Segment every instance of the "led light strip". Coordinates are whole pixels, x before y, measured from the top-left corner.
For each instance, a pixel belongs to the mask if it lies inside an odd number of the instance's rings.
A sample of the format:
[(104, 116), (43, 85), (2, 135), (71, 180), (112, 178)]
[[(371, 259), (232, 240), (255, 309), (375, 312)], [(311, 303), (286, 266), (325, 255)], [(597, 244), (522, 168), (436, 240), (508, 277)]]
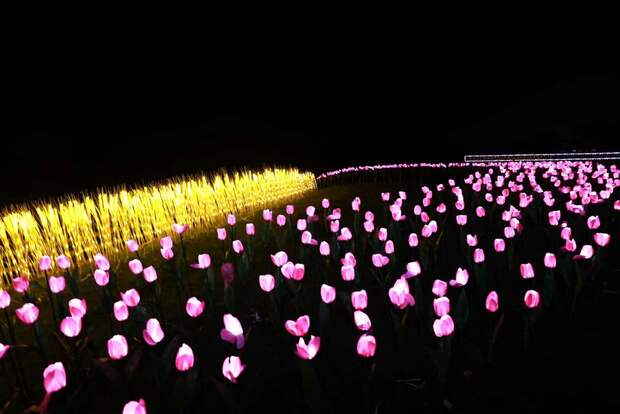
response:
[(464, 155), (464, 161), (468, 162), (483, 161), (491, 162), (506, 161), (546, 161), (569, 160), (616, 160), (620, 159), (620, 152), (573, 152), (569, 153), (551, 153), (509, 154), (487, 155)]

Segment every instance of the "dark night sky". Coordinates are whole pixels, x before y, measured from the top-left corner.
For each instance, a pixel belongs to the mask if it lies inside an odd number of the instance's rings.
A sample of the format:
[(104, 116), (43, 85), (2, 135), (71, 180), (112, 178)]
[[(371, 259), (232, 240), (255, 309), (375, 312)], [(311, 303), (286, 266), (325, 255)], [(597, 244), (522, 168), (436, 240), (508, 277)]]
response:
[(169, 63), (104, 59), (59, 64), (53, 59), (41, 59), (37, 65), (29, 65), (13, 77), (7, 96), (11, 105), (3, 125), (3, 157), (1, 203), (118, 183), (162, 178), (181, 173), (225, 167), (254, 166), (273, 164), (293, 165), (318, 171), (335, 167), (391, 161), (460, 160), (465, 153), (620, 148), (620, 82), (616, 66), (595, 57), (574, 54), (554, 55), (544, 49), (517, 54), (474, 53), (465, 48), (459, 51), (421, 55), (414, 49), (383, 50), (377, 53), (361, 50), (353, 56), (339, 51), (316, 55), (240, 55), (233, 59), (226, 58)]

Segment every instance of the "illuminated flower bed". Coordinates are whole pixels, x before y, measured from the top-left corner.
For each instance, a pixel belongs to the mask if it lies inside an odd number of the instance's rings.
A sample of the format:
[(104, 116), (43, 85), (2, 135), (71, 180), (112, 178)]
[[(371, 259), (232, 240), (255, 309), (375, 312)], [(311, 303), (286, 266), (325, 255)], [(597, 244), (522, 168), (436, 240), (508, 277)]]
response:
[(39, 412), (67, 412), (71, 411), (140, 413), (203, 410), (239, 412), (272, 408), (290, 412), (322, 412), (347, 409), (363, 412), (389, 411), (404, 407), (433, 410), (451, 408), (461, 393), (458, 385), (503, 354), (527, 350), (541, 333), (538, 327), (577, 313), (582, 292), (610, 273), (609, 262), (618, 253), (617, 236), (620, 232), (619, 170), (613, 165), (574, 162), (472, 165), (446, 170), (424, 185), (350, 197), (345, 203), (321, 197), (268, 210), (242, 223), (235, 214), (221, 214), (222, 224), (210, 230), (205, 240), (188, 240), (197, 229), (191, 214), (169, 221), (156, 249), (142, 246), (140, 241), (127, 236), (123, 243), (131, 257), (121, 263), (108, 260), (108, 255), (94, 250), (89, 257), (92, 277), (82, 282), (72, 281), (73, 262), (60, 251), (40, 255), (31, 274), (12, 277), (10, 288), (0, 291), (0, 307), (6, 318), (0, 349), (4, 372), (23, 403), (38, 403)]

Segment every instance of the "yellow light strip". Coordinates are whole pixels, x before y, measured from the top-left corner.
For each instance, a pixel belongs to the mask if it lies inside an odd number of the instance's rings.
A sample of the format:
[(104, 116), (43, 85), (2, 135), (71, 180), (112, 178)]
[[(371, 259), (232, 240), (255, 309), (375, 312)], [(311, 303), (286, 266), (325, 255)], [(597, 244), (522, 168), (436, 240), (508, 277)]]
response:
[(286, 200), (309, 190), (317, 189), (314, 174), (291, 169), (272, 168), (261, 171), (244, 171), (232, 174), (224, 173), (212, 176), (198, 175), (173, 178), (163, 183), (131, 187), (119, 187), (101, 190), (97, 193), (63, 197), (55, 200), (37, 202), (11, 207), (0, 212), (0, 287), (7, 285), (10, 279), (19, 274), (26, 274), (32, 277), (39, 274), (38, 262), (41, 255), (57, 256), (64, 253), (80, 266), (91, 260), (94, 254), (100, 252), (112, 259), (126, 250), (126, 240), (135, 239), (141, 244), (171, 234), (173, 222), (187, 224), (194, 228), (205, 228), (224, 221), (226, 214), (249, 215), (276, 202)]

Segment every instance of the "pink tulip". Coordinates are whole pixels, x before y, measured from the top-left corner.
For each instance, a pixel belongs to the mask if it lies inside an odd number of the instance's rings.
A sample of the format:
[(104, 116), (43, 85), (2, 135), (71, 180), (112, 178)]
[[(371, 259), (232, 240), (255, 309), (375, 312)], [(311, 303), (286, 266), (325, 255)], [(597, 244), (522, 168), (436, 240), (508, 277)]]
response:
[(217, 228), (216, 231), (218, 240), (224, 241), (227, 237), (227, 233), (225, 228)]
[(570, 227), (563, 227), (560, 234), (561, 239), (565, 240), (569, 240), (571, 237), (572, 232)]
[(133, 288), (121, 293), (121, 297), (124, 303), (129, 307), (136, 307), (140, 302), (140, 297), (139, 293), (135, 288), (134, 290)]
[(391, 302), (400, 309), (404, 309), (408, 306), (413, 306), (415, 303), (415, 299), (410, 293), (409, 286), (407, 280), (403, 277), (396, 280), (392, 288), (390, 288), (388, 294)]
[(505, 226), (507, 227), (504, 227), (504, 235), (506, 239), (514, 238), (516, 233), (514, 228), (509, 226)]
[(43, 373), (43, 381), (44, 387), (47, 393), (51, 394), (52, 393), (57, 392), (66, 387), (66, 372), (64, 366), (62, 362), (56, 362), (46, 367)]
[(363, 290), (357, 291), (355, 291), (351, 293), (351, 301), (354, 309), (358, 310), (362, 310), (366, 308), (367, 307), (368, 299), (366, 291), (362, 289)]
[(285, 225), (286, 223), (286, 216), (282, 214), (278, 214), (276, 218), (276, 224), (281, 227)]
[(52, 263), (50, 256), (45, 255), (41, 257), (39, 261), (39, 269), (42, 271), (46, 271), (51, 269)]
[(309, 206), (307, 207), (306, 208), (306, 215), (309, 217), (311, 217), (315, 215), (315, 210), (316, 210), (314, 206)]
[(135, 240), (130, 240), (126, 242), (127, 246), (129, 252), (134, 253), (138, 251), (139, 249), (139, 245), (137, 241)]
[(457, 215), (456, 217), (456, 221), (458, 225), (462, 226), (466, 225), (467, 221), (467, 215)]
[(255, 235), (255, 225), (252, 223), (246, 223), (246, 233), (248, 236), (252, 236)]
[(322, 200), (321, 204), (324, 209), (328, 209), (330, 205), (330, 203), (329, 199), (326, 198), (322, 199)]
[(116, 320), (120, 322), (123, 321), (127, 320), (129, 315), (129, 311), (127, 305), (122, 301), (118, 301), (114, 303), (113, 308), (114, 315)]
[(436, 211), (441, 214), (445, 213), (447, 209), (445, 203), (441, 203), (436, 207)]
[(337, 237), (337, 240), (342, 241), (347, 241), (352, 239), (352, 234), (349, 228), (345, 227), (342, 227), (340, 231), (341, 234)]
[(96, 269), (94, 273), (95, 282), (100, 286), (102, 287), (106, 286), (109, 282), (109, 273), (106, 271), (100, 269)]
[(94, 260), (97, 268), (102, 270), (107, 271), (110, 269), (110, 265), (109, 261), (103, 254), (99, 253), (98, 253), (94, 256)]
[(320, 347), (320, 338), (311, 335), (311, 337), (307, 345), (304, 340), (304, 339), (300, 337), (298, 342), (296, 346), (296, 352), (299, 357), (306, 360), (310, 360), (315, 357)]
[(176, 355), (175, 364), (177, 370), (183, 372), (190, 370), (194, 365), (194, 357), (193, 350), (186, 344), (182, 344), (179, 348)]
[(296, 225), (297, 230), (300, 231), (305, 231), (307, 228), (307, 223), (306, 219), (298, 219)]
[(62, 292), (65, 288), (66, 286), (66, 282), (64, 277), (62, 276), (50, 276), (49, 279), (49, 286), (50, 290), (54, 293), (58, 293)]
[(433, 329), (436, 336), (440, 338), (446, 336), (448, 336), (452, 334), (454, 330), (454, 323), (450, 315), (446, 314), (440, 318), (435, 320), (433, 324)]
[(69, 259), (68, 257), (64, 255), (61, 255), (56, 258), (56, 262), (59, 268), (65, 270), (69, 268), (71, 264)]
[(499, 239), (499, 238), (494, 240), (494, 247), (496, 252), (501, 252), (505, 251), (505, 242), (503, 239)]
[(408, 243), (410, 247), (414, 247), (418, 246), (419, 242), (419, 241), (418, 237), (416, 233), (411, 233), (408, 238)]
[(146, 267), (143, 271), (144, 280), (149, 283), (151, 283), (157, 280), (158, 276), (156, 270), (153, 266)]
[(10, 346), (9, 345), (5, 345), (1, 343), (0, 344), (0, 360), (3, 358), (6, 353), (10, 348)]
[(381, 199), (384, 201), (389, 201), (390, 197), (390, 193), (388, 192), (382, 192), (381, 195)]
[(353, 267), (357, 266), (356, 265), (356, 259), (354, 254), (350, 252), (347, 252), (344, 257), (341, 260), (342, 265), (349, 265)]
[(583, 245), (579, 255), (573, 257), (573, 259), (590, 259), (593, 255), (594, 254), (593, 247), (590, 245)]
[(473, 247), (477, 245), (478, 241), (477, 236), (475, 235), (466, 234), (466, 241), (468, 245), (468, 246)]
[(434, 299), (433, 303), (433, 307), (436, 315), (439, 317), (441, 317), (449, 313), (450, 309), (450, 301), (448, 297), (445, 296)]
[(37, 306), (31, 303), (24, 303), (21, 307), (16, 309), (16, 315), (21, 322), (28, 325), (32, 324), (38, 320), (39, 314), (39, 310)]
[(371, 211), (366, 211), (364, 215), (365, 221), (369, 222), (373, 222), (375, 218), (374, 213)]
[(545, 267), (550, 268), (555, 268), (556, 266), (556, 257), (554, 254), (550, 253), (546, 253), (544, 257), (544, 263)]
[(189, 226), (188, 224), (180, 224), (174, 223), (173, 225), (173, 229), (177, 234), (181, 235), (185, 233), (188, 230)]
[(87, 303), (85, 299), (81, 299), (73, 298), (68, 302), (68, 306), (71, 316), (78, 318), (83, 318), (87, 311)]
[(418, 275), (422, 272), (420, 264), (418, 261), (412, 261), (414, 262), (409, 262), (406, 266), (406, 272), (403, 276), (406, 278), (414, 277)]
[(166, 249), (164, 248), (159, 250), (163, 258), (168, 261), (172, 259), (174, 257), (174, 253), (172, 249)]
[(192, 297), (187, 300), (186, 305), (186, 312), (190, 317), (195, 318), (201, 315), (203, 312), (205, 308), (205, 303), (206, 302), (198, 300), (196, 297)]
[(259, 278), (259, 284), (262, 290), (266, 292), (270, 292), (274, 289), (275, 285), (275, 279), (272, 275), (266, 274), (268, 275), (260, 275)]
[(592, 229), (597, 229), (599, 228), (601, 224), (600, 220), (598, 216), (590, 216), (587, 220), (587, 225), (589, 229), (594, 230)]
[(525, 305), (529, 308), (534, 308), (538, 306), (540, 301), (540, 297), (539, 293), (535, 290), (529, 290), (525, 293), (524, 297), (524, 301)]
[(165, 335), (161, 326), (160, 322), (154, 318), (150, 318), (146, 323), (146, 327), (143, 331), (143, 338), (146, 343), (151, 346), (154, 346), (161, 342), (164, 339)]
[(237, 383), (237, 379), (241, 374), (245, 368), (245, 365), (242, 364), (240, 358), (236, 356), (229, 356), (224, 360), (222, 368), (222, 372), (225, 378), (226, 378), (233, 383)]
[(353, 212), (354, 211), (360, 211), (361, 201), (362, 200), (358, 197), (355, 197), (351, 204)]
[(525, 263), (520, 265), (520, 272), (523, 279), (529, 279), (534, 277), (535, 276), (533, 267), (531, 263)]
[(331, 303), (335, 300), (336, 294), (336, 289), (333, 287), (326, 284), (323, 284), (320, 290), (322, 301), (327, 304)]
[(227, 223), (231, 226), (235, 226), (236, 224), (236, 216), (233, 214), (228, 214), (227, 217)]
[(604, 247), (608, 245), (610, 241), (610, 235), (606, 233), (595, 233), (593, 237), (596, 244), (602, 247)]
[(475, 263), (481, 263), (485, 261), (485, 257), (484, 250), (480, 248), (476, 248), (478, 249), (475, 249), (473, 257)]
[(12, 280), (12, 285), (15, 291), (19, 293), (25, 293), (29, 288), (29, 279), (25, 276), (18, 276)]
[(224, 328), (221, 330), (220, 335), (221, 339), (232, 344), (236, 345), (237, 349), (241, 349), (244, 345), (245, 338), (244, 338), (242, 326), (240, 322), (237, 318), (230, 314), (226, 314), (223, 316)]
[(66, 336), (70, 338), (75, 337), (80, 334), (82, 327), (82, 319), (78, 317), (66, 317), (61, 321), (60, 328), (61, 332)]
[(464, 286), (467, 284), (469, 276), (467, 270), (465, 269), (458, 268), (456, 273), (455, 280), (455, 285), (458, 286)]
[(265, 209), (264, 211), (263, 209), (263, 217), (264, 221), (272, 221), (272, 213), (269, 209)]
[(478, 206), (475, 211), (476, 211), (476, 216), (480, 218), (485, 217), (486, 212), (485, 211), (484, 207), (480, 206)]
[(295, 265), (291, 262), (288, 262), (281, 266), (281, 272), (284, 277), (288, 279), (291, 279), (294, 273), (295, 269)]
[(380, 254), (373, 254), (371, 258), (372, 262), (375, 267), (380, 268), (388, 264), (389, 262), (389, 258)]
[(9, 307), (11, 302), (11, 298), (9, 293), (7, 291), (0, 289), (0, 309), (5, 309)]
[(561, 212), (558, 210), (554, 210), (556, 211), (550, 211), (548, 214), (549, 224), (552, 226), (557, 226), (561, 217)]
[(485, 305), (486, 309), (490, 312), (493, 313), (497, 311), (499, 307), (499, 300), (498, 295), (496, 291), (490, 291), (486, 298)]
[(330, 230), (332, 233), (336, 233), (339, 231), (340, 225), (339, 220), (335, 220), (330, 222)]
[(319, 251), (322, 256), (329, 256), (331, 252), (330, 245), (326, 241), (322, 241), (319, 246)]
[(293, 215), (294, 213), (295, 208), (294, 205), (290, 204), (288, 205), (287, 205), (285, 210), (288, 215)]
[(114, 360), (118, 360), (124, 358), (128, 353), (128, 344), (126, 338), (122, 335), (115, 335), (107, 341), (107, 345), (108, 353), (109, 357)]
[(371, 233), (373, 232), (375, 227), (374, 222), (370, 221), (365, 221), (363, 224), (364, 229), (367, 233)]
[(386, 241), (388, 236), (388, 233), (386, 228), (380, 228), (378, 231), (378, 239), (381, 241)]
[(190, 265), (192, 268), (197, 269), (207, 269), (211, 264), (211, 260), (210, 255), (205, 253), (206, 254), (202, 254), (198, 255), (198, 263), (194, 263)]
[(357, 346), (357, 352), (359, 356), (366, 357), (370, 357), (374, 356), (376, 348), (376, 338), (372, 335), (364, 334), (358, 339)]
[(355, 278), (355, 270), (353, 266), (349, 265), (345, 265), (341, 267), (341, 276), (344, 281), (353, 281)]
[(234, 240), (232, 243), (233, 251), (234, 249), (235, 253), (239, 254), (243, 253), (244, 249), (244, 247), (241, 241), (239, 240)]
[(288, 262), (288, 256), (284, 251), (280, 251), (275, 254), (276, 255), (271, 255), (271, 259), (273, 264), (278, 267), (282, 267), (284, 264)]
[(361, 330), (366, 331), (370, 330), (371, 326), (372, 326), (371, 321), (367, 314), (361, 311), (357, 310), (355, 311), (354, 312), (354, 321), (357, 328)]
[(296, 321), (290, 320), (285, 321), (285, 328), (291, 335), (296, 336), (302, 336), (306, 335), (309, 329), (310, 325), (310, 319), (308, 315), (301, 315)]
[(304, 231), (301, 236), (301, 240), (302, 244), (311, 245), (316, 245), (318, 242), (314, 239), (312, 238), (312, 234), (308, 231)]
[(140, 260), (136, 259), (134, 259), (130, 261), (129, 260), (128, 264), (130, 271), (135, 275), (141, 274), (143, 270), (143, 266)]
[(442, 280), (438, 279), (437, 279), (433, 282), (432, 289), (432, 293), (440, 297), (444, 296), (447, 292), (447, 288), (448, 286), (446, 282)]
[(144, 400), (140, 399), (139, 401), (131, 401), (125, 404), (122, 414), (147, 414), (146, 405)]
[(389, 241), (386, 241), (384, 248), (386, 254), (393, 254), (394, 252), (394, 244), (392, 240), (387, 240)]

